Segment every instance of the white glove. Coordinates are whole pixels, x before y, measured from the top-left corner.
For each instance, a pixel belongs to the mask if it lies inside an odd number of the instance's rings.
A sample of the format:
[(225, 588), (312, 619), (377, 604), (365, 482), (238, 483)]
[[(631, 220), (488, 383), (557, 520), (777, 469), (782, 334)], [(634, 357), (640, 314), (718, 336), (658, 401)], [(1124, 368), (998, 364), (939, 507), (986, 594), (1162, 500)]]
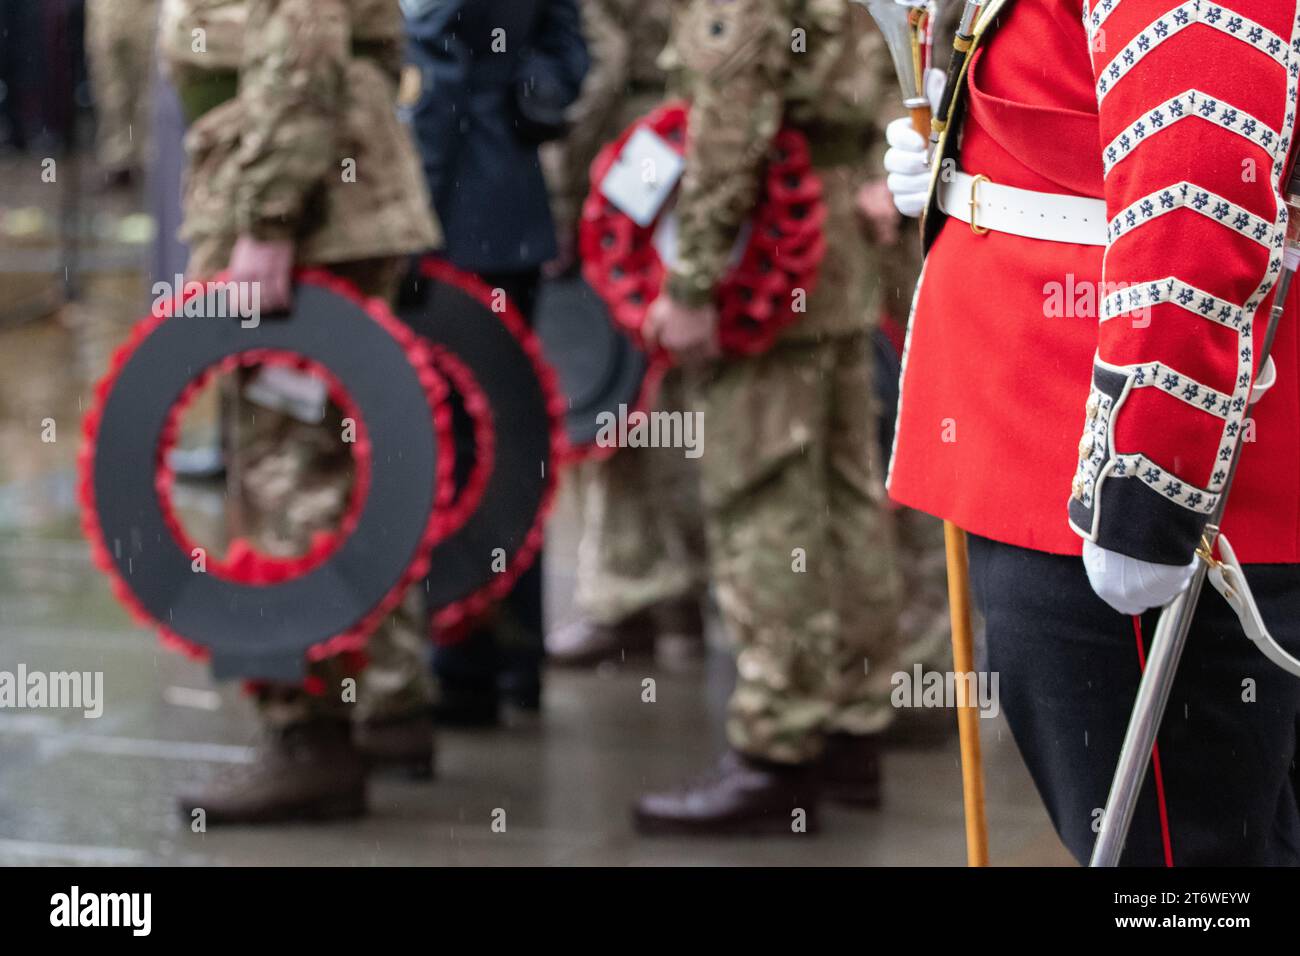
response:
[(930, 176), (926, 141), (913, 129), (910, 118), (904, 117), (893, 120), (886, 128), (886, 139), (890, 147), (884, 155), (883, 165), (888, 174), (886, 183), (892, 195), (896, 207), (903, 216), (914, 218), (919, 217), (926, 206)]
[(1140, 614), (1149, 608), (1164, 606), (1187, 587), (1195, 571), (1197, 558), (1185, 566), (1164, 565), (1143, 561), (1101, 547), (1086, 539), (1083, 544), (1083, 561), (1091, 584), (1097, 595), (1118, 612), (1125, 615)]
[[(930, 169), (927, 141), (912, 126), (910, 118), (904, 117), (893, 121), (886, 127), (886, 140), (890, 147), (885, 154), (883, 163), (888, 175), (886, 182), (898, 210), (906, 217), (919, 217), (924, 210), (928, 196)], [(937, 109), (945, 80), (944, 73), (932, 68), (926, 75), (926, 93), (933, 109)]]

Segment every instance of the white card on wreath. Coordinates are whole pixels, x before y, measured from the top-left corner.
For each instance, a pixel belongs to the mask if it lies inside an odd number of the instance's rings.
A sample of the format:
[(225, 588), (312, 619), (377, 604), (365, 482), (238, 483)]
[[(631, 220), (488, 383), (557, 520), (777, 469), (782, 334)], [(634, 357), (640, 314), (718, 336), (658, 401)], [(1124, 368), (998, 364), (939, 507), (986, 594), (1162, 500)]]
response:
[(640, 227), (645, 228), (653, 222), (673, 192), (682, 174), (684, 161), (668, 142), (649, 129), (643, 127), (636, 130), (628, 140), (600, 185), (601, 194)]
[(259, 368), (256, 374), (244, 387), (244, 396), (250, 401), (265, 408), (285, 414), (307, 424), (319, 424), (324, 420), (327, 408), (328, 388), (325, 381), (307, 372), (276, 365), (267, 365)]

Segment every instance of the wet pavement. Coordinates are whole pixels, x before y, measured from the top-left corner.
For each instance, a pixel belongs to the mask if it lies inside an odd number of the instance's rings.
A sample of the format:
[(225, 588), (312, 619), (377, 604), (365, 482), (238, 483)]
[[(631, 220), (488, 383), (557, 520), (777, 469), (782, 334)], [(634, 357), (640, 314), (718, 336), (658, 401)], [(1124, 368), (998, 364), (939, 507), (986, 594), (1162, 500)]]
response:
[[(377, 778), (371, 786), (369, 817), (347, 824), (220, 829), (195, 834), (173, 808), (172, 795), (180, 783), (248, 761), (258, 737), (251, 709), (234, 686), (214, 686), (203, 666), (165, 650), (117, 606), (77, 530), (74, 471), (81, 412), (111, 348), (145, 307), (142, 233), (129, 207), (96, 200), (80, 251), (79, 302), (54, 309), (61, 287), (57, 190), (7, 185), (0, 217), (0, 671), (103, 671), (105, 704), (99, 720), (68, 711), (0, 709), (0, 864), (146, 865), (151, 864), (703, 864), (960, 865), (964, 860), (960, 775), (955, 738), (937, 748), (892, 750), (886, 757), (885, 807), (869, 813), (826, 807), (821, 834), (765, 839), (691, 840), (635, 837), (628, 804), (641, 789), (673, 784), (707, 766), (721, 748), (721, 716), (730, 678), (730, 662), (717, 633), (706, 663), (669, 670), (637, 666), (585, 674), (550, 673), (543, 716), (510, 715), (499, 730), (441, 732), (436, 781)], [(995, 863), (1068, 864), (1002, 721), (984, 721), (990, 839)], [(549, 532), (547, 593), (553, 622), (569, 620), (576, 527), (569, 495), (562, 495)], [(220, 515), (220, 492), (199, 487), (177, 497), (192, 519)], [(31, 183), (31, 165), (0, 160), (0, 182)], [(641, 681), (656, 678), (657, 702), (642, 703)], [(491, 827), (498, 810), (506, 811), (504, 833)]]

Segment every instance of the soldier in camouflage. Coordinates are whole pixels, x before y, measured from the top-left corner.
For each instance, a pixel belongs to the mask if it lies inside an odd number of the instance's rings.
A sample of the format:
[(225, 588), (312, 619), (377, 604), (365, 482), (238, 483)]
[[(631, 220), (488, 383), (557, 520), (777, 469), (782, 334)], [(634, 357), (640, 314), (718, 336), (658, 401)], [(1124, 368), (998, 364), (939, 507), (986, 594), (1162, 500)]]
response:
[(879, 802), (878, 736), (892, 720), (889, 700), (900, 586), (893, 554), (894, 533), (885, 503), (863, 273), (872, 268), (854, 208), (863, 162), (882, 139), (875, 112), (893, 101), (892, 71), (883, 42), (864, 10), (846, 0), (693, 0), (676, 29), (674, 46), (692, 103), (685, 170), (678, 199), (679, 259), (647, 318), (647, 335), (688, 361), (717, 356), (715, 292), (728, 267), (735, 240), (754, 207), (763, 166), (774, 136), (784, 122), (806, 132), (825, 192), (827, 253), (804, 316), (765, 355), (700, 362), (698, 397), (709, 427), (702, 458), (703, 492), (712, 574), (722, 612), (738, 647), (737, 682), (727, 713), (728, 752), (717, 771), (681, 791), (646, 795), (636, 805), (636, 821), (643, 832), (795, 831), (814, 828), (820, 794), (870, 806)]
[[(575, 601), (580, 620), (546, 637), (550, 663), (562, 666), (586, 666), (652, 651), (661, 637), (686, 638), (681, 647), (693, 650), (702, 647), (703, 627), (702, 601), (705, 588), (704, 536), (700, 522), (697, 462), (670, 448), (625, 448), (606, 460), (582, 463), (572, 473), (583, 525), (577, 564)], [(630, 0), (585, 0), (582, 6), (583, 27), (593, 62), (579, 100), (570, 110), (571, 133), (544, 156), (561, 245), (560, 268), (571, 266), (580, 209), (590, 187), (588, 171), (599, 149), (664, 99), (666, 74), (657, 61), (669, 38), (672, 4)], [(661, 410), (682, 410), (685, 400), (682, 375), (674, 370), (665, 377), (658, 400)]]
[(141, 167), (148, 127), (147, 118), (148, 91), (153, 59), (158, 0), (88, 0), (86, 8), (86, 53), (97, 112), (97, 155), (107, 183), (115, 186), (128, 184)]
[[(261, 283), (261, 306), (269, 312), (290, 304), (292, 267), (321, 265), (351, 281), (366, 296), (394, 297), (406, 256), (436, 246), (440, 240), (414, 149), (394, 113), (404, 27), (397, 0), (164, 0), (161, 47), (188, 119), (183, 237), (191, 247), (189, 274), (199, 279), (229, 267), (231, 280)], [(432, 765), (431, 685), (424, 656), (426, 628), (415, 589), (370, 638), (364, 670), (339, 657), (314, 664), (304, 686), (262, 685), (255, 692), (269, 740), (252, 766), (180, 798), (185, 813), (202, 807), (209, 823), (355, 815), (364, 809), (366, 757), (395, 760), (427, 775)], [(241, 531), (264, 553), (281, 556), (304, 553), (314, 533), (335, 527), (345, 507), (353, 475), (337, 408), (327, 408), (324, 419), (265, 407), (247, 397), (259, 383), (263, 395), (275, 386), (251, 373), (240, 381), (229, 416), (233, 496), (239, 504)], [(354, 705), (343, 691), (348, 677), (358, 679)]]

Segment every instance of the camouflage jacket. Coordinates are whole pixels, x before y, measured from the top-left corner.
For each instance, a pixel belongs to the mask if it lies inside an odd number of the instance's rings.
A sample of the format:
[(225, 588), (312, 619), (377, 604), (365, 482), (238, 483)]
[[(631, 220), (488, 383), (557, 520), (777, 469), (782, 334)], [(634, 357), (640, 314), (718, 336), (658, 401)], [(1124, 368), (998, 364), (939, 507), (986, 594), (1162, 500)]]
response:
[(546, 151), (545, 161), (555, 217), (560, 231), (575, 229), (582, 203), (589, 188), (588, 171), (598, 151), (631, 123), (654, 107), (663, 98), (666, 76), (656, 61), (668, 41), (673, 5), (681, 0), (583, 0), (581, 7), (584, 33), (592, 60), (580, 98), (569, 111), (571, 130), (563, 142)]
[(882, 140), (885, 122), (899, 113), (896, 83), (884, 42), (864, 9), (849, 0), (691, 0), (675, 28), (666, 66), (684, 70), (684, 91), (692, 102), (686, 166), (676, 207), (679, 218), (679, 262), (668, 280), (668, 292), (678, 301), (697, 304), (709, 301), (726, 270), (737, 235), (752, 211), (771, 141), (784, 122), (808, 133), (817, 166), (865, 166), (870, 150)]
[(192, 248), (191, 272), (207, 272), (223, 267), (236, 235), (295, 239), (300, 264), (323, 264), (410, 253), (433, 247), (440, 241), (413, 146), (395, 114), (396, 86), (402, 59), (402, 20), (397, 0), (165, 0), (160, 48), (192, 123), (186, 138), (187, 164), (182, 235)]

